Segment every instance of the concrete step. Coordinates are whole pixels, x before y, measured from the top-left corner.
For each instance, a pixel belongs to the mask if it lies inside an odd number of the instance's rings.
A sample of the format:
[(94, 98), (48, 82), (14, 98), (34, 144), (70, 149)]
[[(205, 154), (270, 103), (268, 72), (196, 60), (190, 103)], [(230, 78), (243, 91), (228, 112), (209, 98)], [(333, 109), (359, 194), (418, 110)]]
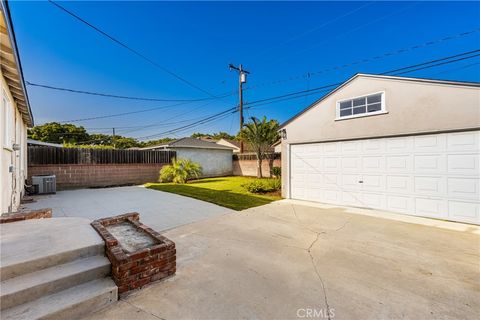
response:
[(48, 295), (27, 303), (11, 308), (2, 311), (2, 320), (20, 320), (51, 319), (75, 319), (100, 309), (117, 300), (118, 296), (117, 288), (113, 281), (109, 278), (104, 278), (84, 283), (56, 293)]
[(40, 270), (86, 257), (104, 254), (104, 242), (91, 226), (89, 219), (77, 218), (52, 218), (50, 219), (38, 219), (22, 221), (0, 225), (0, 280), (2, 281)]
[(92, 256), (37, 271), (6, 280), (1, 282), (0, 301), (0, 310), (2, 310), (26, 303), (42, 297), (89, 281), (106, 277), (110, 272), (110, 262), (105, 256)]

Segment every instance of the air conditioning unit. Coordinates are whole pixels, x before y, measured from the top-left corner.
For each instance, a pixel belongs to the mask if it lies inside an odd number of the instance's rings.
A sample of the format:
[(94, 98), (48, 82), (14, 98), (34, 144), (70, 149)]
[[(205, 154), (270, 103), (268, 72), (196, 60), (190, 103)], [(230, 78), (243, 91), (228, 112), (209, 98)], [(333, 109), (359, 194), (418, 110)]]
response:
[(32, 185), (38, 185), (38, 194), (47, 194), (56, 193), (56, 176), (54, 175), (35, 175), (37, 176), (32, 176)]

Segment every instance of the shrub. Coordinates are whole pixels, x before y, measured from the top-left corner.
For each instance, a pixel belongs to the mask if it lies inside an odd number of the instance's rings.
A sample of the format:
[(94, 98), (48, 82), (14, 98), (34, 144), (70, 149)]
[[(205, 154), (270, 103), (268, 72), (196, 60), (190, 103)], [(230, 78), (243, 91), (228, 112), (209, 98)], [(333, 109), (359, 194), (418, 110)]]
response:
[(256, 179), (242, 185), (248, 192), (255, 193), (262, 193), (273, 192), (277, 191), (281, 189), (281, 180), (279, 179)]
[(183, 184), (192, 179), (197, 178), (201, 175), (202, 169), (200, 165), (188, 159), (173, 159), (172, 164), (164, 166), (160, 171), (159, 182), (171, 182)]
[(281, 167), (273, 167), (271, 170), (271, 175), (277, 178), (280, 178), (281, 176)]

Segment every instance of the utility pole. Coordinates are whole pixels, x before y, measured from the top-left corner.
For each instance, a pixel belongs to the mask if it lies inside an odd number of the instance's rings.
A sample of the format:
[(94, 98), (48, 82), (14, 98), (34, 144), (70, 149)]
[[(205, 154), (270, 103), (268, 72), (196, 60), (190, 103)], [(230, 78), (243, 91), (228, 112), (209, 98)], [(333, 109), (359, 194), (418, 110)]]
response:
[[(240, 131), (242, 130), (244, 122), (243, 113), (243, 83), (246, 83), (247, 79), (247, 74), (250, 74), (250, 72), (246, 70), (244, 70), (242, 64), (241, 64), (237, 67), (231, 64), (229, 64), (229, 68), (237, 71), (239, 76), (239, 103), (240, 125)], [(240, 144), (240, 153), (243, 153), (243, 141), (241, 141)]]
[(115, 133), (115, 128), (112, 128), (112, 140), (114, 150), (116, 147), (116, 140), (115, 142), (116, 138)]

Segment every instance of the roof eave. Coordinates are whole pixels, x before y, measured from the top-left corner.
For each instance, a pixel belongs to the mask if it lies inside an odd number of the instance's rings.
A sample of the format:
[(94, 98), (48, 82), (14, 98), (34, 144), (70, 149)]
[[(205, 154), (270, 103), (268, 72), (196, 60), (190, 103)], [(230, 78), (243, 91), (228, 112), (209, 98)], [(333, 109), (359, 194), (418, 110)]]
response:
[(30, 127), (34, 126), (34, 120), (28, 96), (28, 92), (27, 92), (23, 75), (23, 72), (18, 50), (14, 29), (9, 6), (7, 0), (0, 0), (1, 8), (4, 13), (5, 18), (5, 22), (7, 26), (7, 31), (9, 35), (12, 45), (13, 55), (18, 69), (19, 75), (20, 80), (25, 99), (25, 103), (27, 107), (28, 111), (29, 121), (26, 125)]

